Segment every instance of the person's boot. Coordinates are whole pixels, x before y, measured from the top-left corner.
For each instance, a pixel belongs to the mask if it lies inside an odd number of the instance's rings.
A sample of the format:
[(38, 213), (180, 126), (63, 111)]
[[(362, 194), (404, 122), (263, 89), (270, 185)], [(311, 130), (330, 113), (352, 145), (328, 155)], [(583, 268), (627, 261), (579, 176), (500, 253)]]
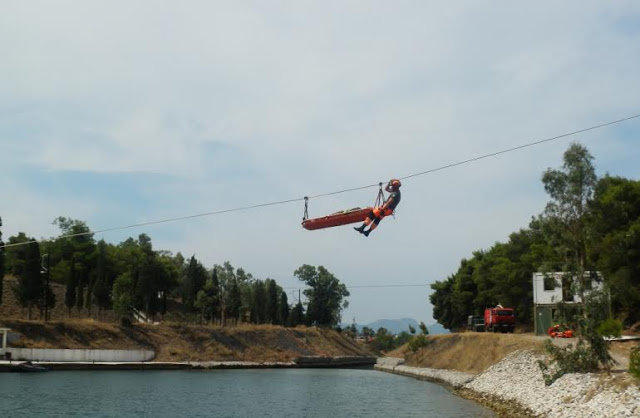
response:
[(363, 229), (362, 234), (364, 234), (366, 238), (367, 237), (368, 237), (371, 232), (371, 229), (364, 231)]
[(364, 224), (359, 227), (354, 227), (353, 229), (361, 233), (365, 233), (364, 232), (365, 225)]

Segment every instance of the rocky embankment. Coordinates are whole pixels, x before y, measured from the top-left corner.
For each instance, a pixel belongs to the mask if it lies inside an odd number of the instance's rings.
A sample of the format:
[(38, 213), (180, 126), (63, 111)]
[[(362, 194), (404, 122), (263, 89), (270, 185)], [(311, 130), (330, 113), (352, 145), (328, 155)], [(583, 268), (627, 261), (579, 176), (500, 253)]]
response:
[(565, 417), (640, 417), (640, 391), (637, 383), (625, 373), (605, 374), (568, 374), (546, 387), (538, 362), (542, 357), (529, 351), (516, 351), (478, 375), (470, 375), (455, 371), (419, 368), (403, 366), (400, 359), (380, 359), (375, 369), (443, 383), (455, 389), (458, 394), (477, 401), (494, 409), (502, 416)]

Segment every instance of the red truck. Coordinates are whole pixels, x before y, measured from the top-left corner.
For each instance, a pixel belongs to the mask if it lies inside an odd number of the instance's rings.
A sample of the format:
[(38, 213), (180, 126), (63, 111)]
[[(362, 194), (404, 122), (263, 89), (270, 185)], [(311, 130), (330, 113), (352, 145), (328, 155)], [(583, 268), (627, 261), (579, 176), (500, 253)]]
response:
[(484, 313), (485, 327), (486, 331), (491, 332), (499, 332), (497, 331), (513, 333), (515, 326), (515, 317), (513, 308), (505, 308), (498, 304), (495, 308), (486, 308)]

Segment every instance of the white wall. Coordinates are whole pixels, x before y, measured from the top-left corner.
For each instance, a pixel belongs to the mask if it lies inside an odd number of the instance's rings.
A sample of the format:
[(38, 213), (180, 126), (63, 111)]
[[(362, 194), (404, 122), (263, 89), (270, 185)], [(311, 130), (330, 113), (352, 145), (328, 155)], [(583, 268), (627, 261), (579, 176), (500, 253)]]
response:
[[(542, 273), (538, 272), (533, 274), (533, 284), (534, 304), (554, 304), (562, 301), (562, 279), (564, 272)], [(545, 275), (548, 276), (553, 277), (556, 282), (556, 287), (552, 290), (544, 290), (544, 279)], [(573, 301), (564, 301), (568, 303), (581, 303), (581, 299), (574, 291), (574, 297)], [(598, 282), (592, 281), (592, 289), (602, 289), (602, 282)]]
[(26, 360), (41, 361), (64, 362), (134, 362), (151, 361), (155, 356), (155, 352), (148, 350), (114, 350), (92, 349), (44, 349), (22, 348), (7, 348), (7, 352), (11, 353), (12, 360)]

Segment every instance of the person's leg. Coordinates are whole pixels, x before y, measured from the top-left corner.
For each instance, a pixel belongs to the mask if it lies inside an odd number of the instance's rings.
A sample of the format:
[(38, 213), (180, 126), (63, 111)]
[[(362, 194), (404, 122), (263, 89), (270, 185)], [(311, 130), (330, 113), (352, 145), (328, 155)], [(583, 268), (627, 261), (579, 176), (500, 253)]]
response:
[(369, 230), (363, 232), (364, 235), (367, 236), (374, 230), (376, 229), (382, 219), (382, 217), (376, 217), (371, 224)]
[(377, 209), (373, 209), (375, 210), (370, 211), (363, 223), (360, 227), (354, 227), (355, 230), (361, 233), (365, 233), (364, 232), (365, 227), (370, 225), (377, 216), (377, 212), (376, 214)]

